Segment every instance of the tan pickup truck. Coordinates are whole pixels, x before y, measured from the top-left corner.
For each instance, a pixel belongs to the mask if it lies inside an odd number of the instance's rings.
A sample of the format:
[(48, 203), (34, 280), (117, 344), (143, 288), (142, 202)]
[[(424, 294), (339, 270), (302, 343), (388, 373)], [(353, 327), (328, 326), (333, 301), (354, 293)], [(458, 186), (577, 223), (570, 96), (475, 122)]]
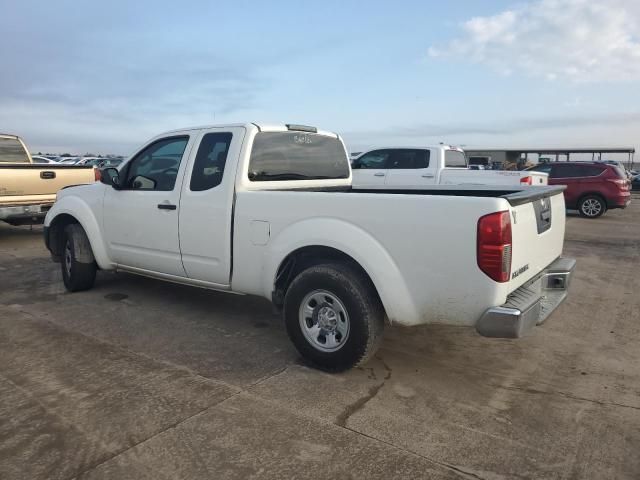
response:
[(98, 173), (92, 166), (84, 166), (45, 164), (34, 164), (32, 159), (23, 141), (15, 135), (0, 134), (0, 221), (4, 221), (12, 225), (42, 223), (44, 217), (55, 201), (57, 192), (63, 188), (72, 185), (93, 183), (98, 177)]

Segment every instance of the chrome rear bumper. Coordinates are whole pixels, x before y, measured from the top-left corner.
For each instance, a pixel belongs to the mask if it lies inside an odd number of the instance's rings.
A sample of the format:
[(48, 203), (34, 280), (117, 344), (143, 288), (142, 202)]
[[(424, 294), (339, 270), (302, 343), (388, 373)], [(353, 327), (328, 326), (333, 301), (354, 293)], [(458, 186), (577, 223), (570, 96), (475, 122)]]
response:
[(518, 338), (522, 336), (535, 326), (544, 322), (549, 316), (566, 298), (572, 274), (575, 268), (575, 259), (569, 258), (558, 258), (543, 271), (541, 275), (516, 290), (509, 295), (506, 304), (488, 309), (476, 324), (476, 329), (480, 335), (497, 338)]
[(0, 221), (5, 221), (10, 224), (37, 223), (42, 223), (46, 214), (53, 204), (53, 202), (45, 204), (26, 205), (4, 206), (0, 206)]

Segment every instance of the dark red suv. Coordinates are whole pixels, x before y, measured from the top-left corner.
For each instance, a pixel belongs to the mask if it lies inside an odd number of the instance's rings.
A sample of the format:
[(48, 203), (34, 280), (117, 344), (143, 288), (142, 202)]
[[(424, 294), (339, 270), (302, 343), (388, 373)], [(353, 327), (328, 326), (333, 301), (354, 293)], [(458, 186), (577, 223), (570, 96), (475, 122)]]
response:
[(550, 185), (566, 185), (567, 188), (564, 193), (567, 209), (577, 209), (582, 217), (595, 218), (603, 214), (607, 209), (627, 207), (631, 201), (630, 182), (623, 169), (615, 165), (596, 162), (551, 162), (537, 165), (528, 169), (548, 173)]

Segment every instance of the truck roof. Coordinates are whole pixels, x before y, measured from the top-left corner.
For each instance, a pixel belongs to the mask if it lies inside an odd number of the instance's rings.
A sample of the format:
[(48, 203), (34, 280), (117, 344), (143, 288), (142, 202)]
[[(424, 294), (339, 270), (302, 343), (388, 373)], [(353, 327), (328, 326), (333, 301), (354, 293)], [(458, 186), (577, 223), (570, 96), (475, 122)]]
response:
[(311, 133), (316, 133), (321, 135), (339, 137), (336, 133), (319, 129), (315, 127), (299, 124), (264, 123), (262, 122), (247, 122), (243, 123), (215, 124), (191, 127), (182, 128), (169, 131), (163, 133), (159, 136), (193, 130), (201, 130), (213, 128), (229, 128), (234, 127), (257, 128), (261, 131), (271, 132), (304, 131)]
[(358, 153), (358, 156), (375, 150), (390, 149), (411, 149), (422, 150), (431, 149), (452, 150), (462, 152), (464, 153), (464, 150), (460, 147), (455, 146), (451, 145), (439, 144), (437, 145), (423, 145), (417, 146), (413, 145), (395, 146), (378, 146), (369, 148)]

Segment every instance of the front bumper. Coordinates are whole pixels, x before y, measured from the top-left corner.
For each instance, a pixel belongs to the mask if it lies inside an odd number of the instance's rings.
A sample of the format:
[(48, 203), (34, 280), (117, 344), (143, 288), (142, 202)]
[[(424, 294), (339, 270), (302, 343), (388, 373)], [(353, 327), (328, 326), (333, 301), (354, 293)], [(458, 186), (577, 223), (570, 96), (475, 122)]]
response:
[(520, 338), (535, 326), (544, 322), (551, 314), (566, 298), (571, 278), (576, 264), (575, 259), (561, 257), (548, 266), (539, 276), (519, 288), (510, 294), (505, 304), (488, 309), (476, 324), (476, 329), (480, 335), (497, 338)]

